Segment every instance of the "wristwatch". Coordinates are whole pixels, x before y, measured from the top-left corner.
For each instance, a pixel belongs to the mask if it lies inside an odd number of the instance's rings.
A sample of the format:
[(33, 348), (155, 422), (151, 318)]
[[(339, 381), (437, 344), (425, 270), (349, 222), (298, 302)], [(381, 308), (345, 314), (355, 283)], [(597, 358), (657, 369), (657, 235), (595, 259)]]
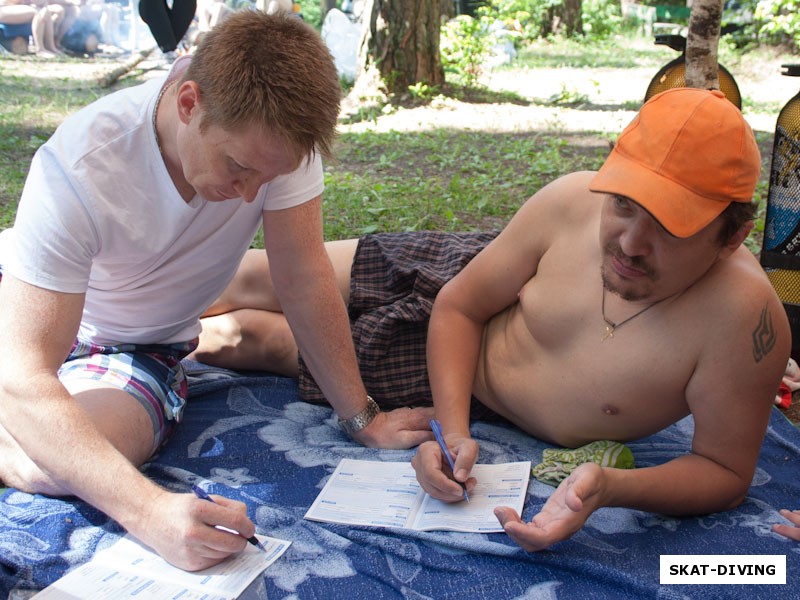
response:
[(367, 406), (360, 412), (354, 416), (348, 419), (339, 419), (338, 424), (343, 431), (352, 437), (354, 434), (368, 426), (380, 412), (380, 408), (371, 396), (367, 395)]

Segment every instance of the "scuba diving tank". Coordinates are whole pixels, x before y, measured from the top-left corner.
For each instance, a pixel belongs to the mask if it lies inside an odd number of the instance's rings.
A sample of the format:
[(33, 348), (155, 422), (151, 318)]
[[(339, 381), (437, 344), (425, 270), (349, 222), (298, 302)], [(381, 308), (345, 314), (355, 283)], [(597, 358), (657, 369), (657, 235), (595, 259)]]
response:
[[(682, 52), (679, 56), (663, 66), (651, 80), (646, 91), (644, 100), (646, 101), (654, 95), (668, 89), (685, 86), (686, 57), (685, 52), (687, 40), (684, 36), (675, 34), (660, 34), (655, 36), (655, 45), (666, 45), (673, 49)], [(735, 106), (741, 110), (741, 96), (738, 86), (730, 72), (722, 65), (718, 63), (718, 74), (720, 90)]]
[[(782, 108), (777, 119), (774, 137), (764, 231), (760, 261), (785, 308), (790, 322), (793, 340), (792, 347), (792, 358), (800, 358), (800, 92)], [(782, 75), (800, 77), (800, 64), (784, 65)]]

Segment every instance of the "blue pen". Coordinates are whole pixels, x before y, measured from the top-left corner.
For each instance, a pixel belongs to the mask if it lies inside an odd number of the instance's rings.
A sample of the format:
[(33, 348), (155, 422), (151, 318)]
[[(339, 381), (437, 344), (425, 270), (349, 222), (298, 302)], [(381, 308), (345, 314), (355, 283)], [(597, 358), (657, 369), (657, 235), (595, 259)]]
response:
[[(448, 449), (443, 436), (441, 425), (438, 420), (432, 419), (430, 422), (431, 428), (443, 453), (447, 460), (453, 473), (455, 472), (455, 466), (454, 461)], [(464, 483), (456, 481), (463, 489), (463, 496), (466, 501), (469, 502), (469, 498), (467, 493), (466, 486)]]
[[(203, 500), (216, 504), (216, 502), (210, 497), (208, 493), (197, 485), (193, 484), (191, 487), (192, 490), (197, 497)], [(254, 535), (246, 539), (249, 543), (257, 547), (261, 550), (266, 553), (267, 551), (265, 547), (261, 543)]]

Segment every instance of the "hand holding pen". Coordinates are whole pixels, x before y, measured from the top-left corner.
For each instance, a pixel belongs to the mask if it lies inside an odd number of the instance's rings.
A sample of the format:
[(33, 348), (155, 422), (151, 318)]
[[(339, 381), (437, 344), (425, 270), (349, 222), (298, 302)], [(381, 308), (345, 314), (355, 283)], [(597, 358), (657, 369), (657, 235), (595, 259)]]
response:
[[(203, 500), (208, 501), (212, 503), (217, 504), (206, 491), (194, 484), (191, 487), (194, 494), (199, 498)], [(265, 553), (267, 550), (255, 536), (248, 537), (250, 538), (245, 538), (249, 543), (255, 546)], [(236, 535), (242, 535), (235, 532), (230, 532)]]
[[(442, 451), (454, 475), (455, 472), (455, 463), (449, 451), (443, 436), (442, 427), (438, 420), (432, 419), (430, 422), (431, 428)], [(455, 480), (462, 488), (464, 499), (469, 503), (469, 499), (465, 483)]]

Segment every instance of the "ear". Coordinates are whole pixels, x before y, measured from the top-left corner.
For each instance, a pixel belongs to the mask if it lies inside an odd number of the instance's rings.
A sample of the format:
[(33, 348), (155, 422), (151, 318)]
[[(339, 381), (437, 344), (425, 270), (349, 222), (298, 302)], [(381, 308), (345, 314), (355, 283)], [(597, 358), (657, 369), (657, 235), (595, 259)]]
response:
[(184, 124), (188, 124), (193, 118), (199, 118), (200, 114), (200, 91), (197, 83), (192, 80), (181, 83), (177, 93), (177, 98), (178, 114), (179, 118)]
[(731, 237), (722, 247), (722, 257), (726, 257), (733, 253), (739, 246), (743, 244), (754, 227), (754, 221), (750, 220), (743, 224)]

